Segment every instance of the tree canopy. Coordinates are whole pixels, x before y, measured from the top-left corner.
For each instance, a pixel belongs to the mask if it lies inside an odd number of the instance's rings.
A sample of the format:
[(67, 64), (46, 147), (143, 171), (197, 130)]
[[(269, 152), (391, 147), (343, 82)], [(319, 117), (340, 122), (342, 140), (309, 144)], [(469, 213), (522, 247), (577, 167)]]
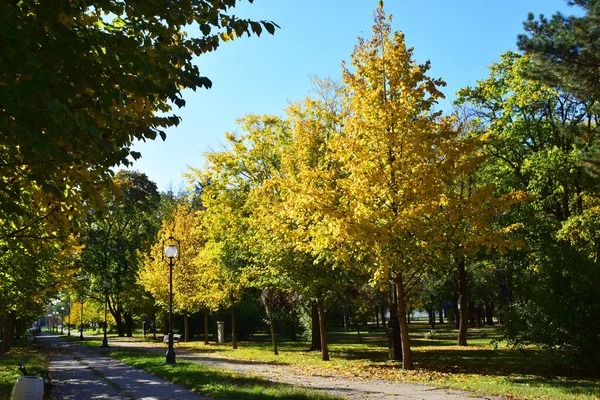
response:
[(569, 0), (568, 5), (581, 7), (586, 14), (582, 16), (555, 14), (550, 19), (540, 14), (538, 21), (531, 12), (524, 24), (526, 33), (518, 35), (518, 47), (533, 58), (534, 64), (528, 71), (530, 76), (545, 83), (551, 87), (558, 87), (576, 95), (581, 99), (593, 99), (597, 101), (600, 95), (600, 0)]
[[(3, 67), (0, 73), (0, 133), (0, 169), (2, 177), (0, 184), (0, 239), (23, 236), (56, 237), (62, 234), (52, 225), (78, 226), (81, 218), (77, 211), (86, 206), (101, 204), (100, 191), (111, 176), (111, 167), (128, 164), (141, 155), (129, 149), (134, 140), (152, 140), (157, 137), (166, 138), (165, 129), (178, 125), (179, 117), (170, 113), (173, 106), (181, 107), (186, 104), (181, 92), (185, 89), (211, 88), (211, 82), (194, 63), (194, 57), (213, 51), (226, 41), (246, 33), (260, 35), (263, 29), (273, 34), (276, 25), (265, 21), (257, 22), (238, 18), (230, 14), (237, 0), (159, 2), (153, 1), (133, 3), (119, 0), (93, 1), (58, 1), (50, 3), (33, 0), (3, 2), (0, 6), (0, 57)], [(196, 28), (199, 36), (189, 36)], [(47, 232), (36, 232), (41, 225)]]

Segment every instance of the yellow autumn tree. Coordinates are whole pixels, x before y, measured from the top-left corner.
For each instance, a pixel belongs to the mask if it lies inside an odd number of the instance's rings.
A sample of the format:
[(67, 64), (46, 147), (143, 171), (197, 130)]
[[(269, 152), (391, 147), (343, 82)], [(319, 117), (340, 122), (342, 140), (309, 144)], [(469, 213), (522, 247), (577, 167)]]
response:
[(346, 109), (345, 98), (341, 85), (330, 80), (315, 80), (313, 96), (290, 106), (286, 111), (291, 137), (285, 148), (282, 163), (282, 174), (272, 181), (279, 198), (273, 202), (273, 211), (263, 217), (264, 226), (282, 235), (277, 239), (290, 249), (286, 252), (293, 256), (293, 262), (281, 263), (277, 266), (281, 276), (286, 277), (295, 292), (312, 301), (318, 318), (313, 317), (313, 335), (311, 347), (322, 351), (322, 360), (327, 361), (329, 357), (324, 304), (328, 297), (337, 296), (357, 277), (350, 278), (351, 269), (341, 268), (347, 263), (350, 247), (339, 234), (336, 220), (347, 211), (340, 202), (341, 197), (338, 182), (342, 175), (339, 162), (335, 160), (332, 145), (336, 137), (343, 133), (343, 122)]
[(173, 311), (184, 316), (184, 338), (188, 341), (188, 316), (192, 313), (203, 310), (205, 314), (205, 342), (207, 341), (208, 329), (206, 322), (208, 312), (217, 309), (221, 303), (223, 294), (218, 285), (211, 270), (207, 270), (207, 266), (199, 258), (205, 243), (202, 228), (203, 211), (194, 210), (185, 200), (175, 205), (171, 215), (164, 219), (159, 235), (159, 239), (152, 249), (151, 253), (146, 256), (143, 268), (139, 276), (140, 281), (146, 290), (150, 292), (160, 306), (167, 310), (169, 302), (169, 265), (163, 258), (163, 240), (172, 237), (180, 241), (180, 259), (173, 265)]
[(287, 138), (287, 126), (281, 118), (265, 115), (248, 115), (238, 121), (242, 132), (226, 133), (227, 145), (220, 150), (206, 154), (207, 163), (202, 170), (189, 169), (188, 180), (202, 187), (202, 201), (205, 208), (204, 226), (207, 242), (202, 257), (203, 261), (213, 266), (221, 288), (226, 294), (226, 300), (232, 311), (232, 338), (233, 348), (237, 347), (235, 316), (235, 304), (242, 294), (245, 287), (251, 286), (260, 287), (265, 280), (257, 281), (255, 268), (248, 274), (249, 267), (259, 267), (265, 274), (270, 270), (264, 258), (256, 255), (264, 241), (257, 239), (258, 232), (256, 215), (261, 199), (255, 192), (260, 190), (278, 171), (280, 163), (280, 151)]
[(339, 136), (337, 143), (337, 159), (347, 177), (339, 183), (349, 211), (346, 217), (340, 219), (341, 232), (346, 238), (369, 254), (375, 280), (385, 281), (390, 280), (395, 284), (398, 300), (398, 317), (400, 324), (404, 368), (413, 369), (407, 325), (407, 293), (431, 267), (438, 263), (441, 251), (436, 240), (440, 227), (436, 220), (447, 185), (463, 166), (468, 169), (475, 147), (474, 141), (462, 140), (452, 118), (445, 118), (435, 110), (435, 105), (443, 96), (438, 87), (445, 85), (441, 79), (432, 79), (426, 75), (431, 64), (417, 64), (413, 59), (413, 48), (407, 48), (402, 32), (391, 32), (390, 17), (386, 17), (381, 2), (374, 14), (373, 36), (369, 39), (360, 38), (351, 57), (351, 67), (343, 66), (343, 77), (349, 96), (349, 115), (344, 124), (345, 134)]

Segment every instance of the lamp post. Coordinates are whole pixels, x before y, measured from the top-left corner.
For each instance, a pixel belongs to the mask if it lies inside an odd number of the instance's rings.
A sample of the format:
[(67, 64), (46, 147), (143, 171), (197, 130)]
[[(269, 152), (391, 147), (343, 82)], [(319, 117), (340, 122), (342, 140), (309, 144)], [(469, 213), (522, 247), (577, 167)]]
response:
[(84, 328), (83, 327), (83, 319), (84, 311), (83, 306), (84, 308), (84, 303), (85, 297), (83, 296), (80, 297), (81, 305), (81, 309), (80, 328), (80, 340), (82, 340), (84, 339), (83, 332)]
[(64, 306), (61, 306), (61, 335), (65, 334), (64, 333), (64, 310), (65, 310)]
[[(173, 346), (173, 337), (172, 314), (172, 305), (173, 299), (172, 286), (172, 282), (173, 262), (175, 257), (178, 256), (180, 244), (179, 240), (175, 239), (171, 236), (167, 239), (170, 241), (177, 242), (177, 247), (173, 244), (169, 244), (165, 247), (165, 242), (163, 239), (163, 246), (164, 250), (163, 261), (165, 260), (165, 255), (168, 259), (169, 265), (169, 303), (168, 340), (168, 350), (166, 354), (166, 364), (175, 364), (175, 354)], [(180, 261), (180, 253), (178, 259)]]
[(104, 281), (105, 299), (104, 319), (103, 332), (103, 339), (101, 347), (105, 347), (103, 348), (110, 347), (108, 346), (107, 337), (107, 314), (108, 294), (108, 290), (110, 287), (110, 282), (108, 281)]
[(68, 311), (68, 336), (71, 336), (70, 327), (70, 322), (71, 308), (70, 297), (67, 303)]

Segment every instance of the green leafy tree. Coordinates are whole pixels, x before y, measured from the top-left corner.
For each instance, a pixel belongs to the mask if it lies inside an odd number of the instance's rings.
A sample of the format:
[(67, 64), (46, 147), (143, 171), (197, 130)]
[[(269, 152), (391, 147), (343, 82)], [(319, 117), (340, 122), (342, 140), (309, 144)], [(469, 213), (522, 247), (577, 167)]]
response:
[(591, 112), (593, 99), (581, 100), (571, 93), (548, 86), (539, 81), (524, 78), (534, 62), (528, 57), (506, 52), (499, 62), (491, 65), (489, 78), (479, 82), (476, 87), (460, 90), (460, 101), (468, 103), (481, 124), (481, 133), (487, 137), (482, 151), (488, 156), (482, 176), (496, 183), (498, 190), (504, 194), (512, 190), (523, 190), (533, 200), (505, 214), (502, 218), (521, 223), (525, 228), (522, 236), (529, 248), (529, 252), (514, 252), (497, 260), (500, 282), (519, 282), (507, 290), (511, 292), (509, 298), (517, 302), (504, 310), (507, 336), (513, 344), (536, 344), (552, 349), (560, 349), (581, 365), (596, 365), (593, 332), (597, 332), (598, 309), (587, 300), (595, 295), (598, 285), (596, 255), (597, 242), (590, 230), (594, 223), (598, 201), (597, 180), (587, 160), (598, 135), (597, 114)]
[(531, 12), (524, 24), (526, 33), (518, 36), (518, 47), (533, 59), (533, 64), (527, 71), (529, 76), (543, 82), (549, 86), (559, 88), (575, 95), (581, 100), (592, 100), (592, 104), (596, 104), (600, 96), (600, 35), (598, 31), (598, 26), (600, 22), (600, 2), (596, 0), (569, 0), (567, 4), (581, 7), (585, 13), (583, 16), (566, 16), (560, 13), (556, 13), (549, 19), (541, 15), (537, 21)]
[(144, 291), (137, 283), (137, 275), (141, 266), (141, 255), (147, 252), (154, 240), (159, 227), (156, 211), (159, 205), (160, 197), (155, 184), (144, 174), (133, 171), (120, 171), (115, 176), (113, 190), (105, 193), (105, 206), (109, 212), (104, 216), (91, 222), (81, 261), (83, 272), (91, 277), (93, 291), (100, 301), (105, 295), (104, 281), (110, 282), (108, 307), (116, 322), (118, 334), (131, 336), (133, 327), (133, 311), (132, 306)]
[(121, 0), (91, 1), (58, 0), (51, 3), (27, 0), (1, 2), (0, 7), (0, 59), (3, 67), (0, 73), (0, 200), (0, 247), (16, 248), (22, 240), (61, 241), (83, 227), (89, 208), (101, 211), (103, 202), (102, 190), (112, 179), (111, 167), (128, 164), (141, 155), (130, 150), (134, 140), (152, 140), (159, 136), (164, 140), (166, 130), (179, 124), (179, 117), (170, 113), (173, 106), (184, 107), (183, 89), (211, 88), (211, 81), (202, 75), (193, 58), (215, 50), (225, 41), (247, 34), (273, 33), (277, 25), (266, 21), (257, 22), (238, 18), (231, 13), (237, 0), (196, 1), (186, 0), (175, 3), (141, 2), (133, 3)]
[(252, 193), (270, 179), (279, 168), (282, 143), (286, 140), (287, 132), (285, 124), (279, 117), (249, 115), (239, 121), (243, 134), (229, 133), (225, 135), (230, 145), (221, 151), (207, 154), (207, 165), (203, 171), (192, 170), (189, 178), (202, 184), (202, 203), (206, 209), (203, 219), (207, 242), (200, 258), (213, 265), (227, 299), (232, 308), (232, 324), (233, 348), (237, 347), (235, 324), (234, 304), (240, 298), (243, 288), (249, 284), (245, 271), (251, 263), (260, 263), (259, 258), (255, 258), (257, 241), (253, 239), (255, 228), (253, 217), (257, 205), (256, 198)]
[(18, 242), (18, 247), (3, 249), (0, 255), (0, 334), (3, 338), (0, 347), (0, 355), (10, 349), (15, 338), (13, 334), (18, 326), (17, 331), (20, 337), (22, 325), (26, 327), (44, 313), (44, 308), (51, 298), (56, 297), (60, 292), (69, 288), (74, 282), (78, 269), (76, 265), (81, 249), (75, 237), (70, 237), (60, 242), (52, 240), (46, 241), (41, 241), (36, 238), (24, 239)]

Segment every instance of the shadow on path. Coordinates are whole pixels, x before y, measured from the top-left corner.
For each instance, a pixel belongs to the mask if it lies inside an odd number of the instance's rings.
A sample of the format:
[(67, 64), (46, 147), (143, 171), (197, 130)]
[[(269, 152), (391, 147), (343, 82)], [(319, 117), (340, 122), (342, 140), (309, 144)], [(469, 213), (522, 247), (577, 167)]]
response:
[(141, 370), (132, 367), (104, 355), (94, 349), (79, 346), (64, 340), (57, 336), (44, 335), (35, 340), (39, 345), (46, 348), (51, 353), (51, 360), (48, 367), (54, 379), (55, 386), (53, 390), (53, 394), (57, 400), (113, 399), (120, 400), (142, 399), (147, 400), (166, 400), (170, 399), (185, 400), (204, 400), (209, 399), (180, 386)]

